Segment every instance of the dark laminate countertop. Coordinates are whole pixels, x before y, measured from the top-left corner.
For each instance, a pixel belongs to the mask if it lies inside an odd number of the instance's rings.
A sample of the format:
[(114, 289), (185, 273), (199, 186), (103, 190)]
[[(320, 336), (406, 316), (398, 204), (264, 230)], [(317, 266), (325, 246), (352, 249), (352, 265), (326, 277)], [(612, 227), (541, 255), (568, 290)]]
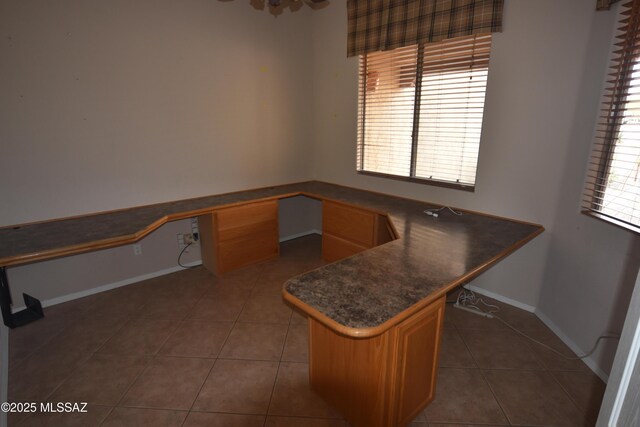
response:
[(398, 234), (399, 239), (343, 260), (293, 278), (285, 284), (285, 298), (321, 321), (345, 334), (355, 336), (370, 336), (378, 333), (410, 308), (432, 301), (457, 285), (473, 278), (543, 231), (542, 226), (469, 212), (457, 216), (450, 212), (444, 212), (437, 218), (425, 215), (422, 211), (434, 205), (320, 182), (306, 182), (294, 184), (199, 198), (35, 224), (0, 228), (0, 265), (8, 266), (129, 243), (139, 239), (167, 221), (201, 214), (222, 206), (263, 199), (279, 198), (301, 194), (344, 202), (388, 214)]

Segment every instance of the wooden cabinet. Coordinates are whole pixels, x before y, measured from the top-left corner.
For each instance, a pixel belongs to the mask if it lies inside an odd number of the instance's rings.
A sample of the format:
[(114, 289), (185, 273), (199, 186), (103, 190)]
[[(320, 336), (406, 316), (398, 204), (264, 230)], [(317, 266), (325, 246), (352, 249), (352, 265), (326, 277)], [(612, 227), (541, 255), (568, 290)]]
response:
[(329, 201), (323, 201), (323, 230), (322, 253), (324, 261), (333, 262), (353, 255), (380, 244), (393, 240), (393, 234), (385, 217), (374, 212), (340, 203)]
[(206, 268), (215, 274), (219, 275), (238, 268), (278, 256), (279, 252), (278, 229), (278, 210), (277, 201), (265, 201), (267, 202), (250, 203), (223, 209), (198, 217), (199, 228), (201, 237), (201, 248), (203, 264)]
[(376, 337), (359, 339), (338, 334), (312, 318), (309, 319), (310, 382), (313, 389), (340, 411), (347, 421), (355, 427), (398, 427), (405, 426), (426, 407), (434, 397), (438, 355), (444, 311), (445, 298), (443, 297), (418, 311), (394, 327)]
[(440, 329), (443, 318), (444, 302), (437, 304), (420, 312), (397, 326), (397, 344), (395, 390), (395, 425), (401, 426), (406, 425), (415, 418), (424, 407), (433, 400), (435, 392), (435, 380), (437, 373), (437, 358), (439, 347)]

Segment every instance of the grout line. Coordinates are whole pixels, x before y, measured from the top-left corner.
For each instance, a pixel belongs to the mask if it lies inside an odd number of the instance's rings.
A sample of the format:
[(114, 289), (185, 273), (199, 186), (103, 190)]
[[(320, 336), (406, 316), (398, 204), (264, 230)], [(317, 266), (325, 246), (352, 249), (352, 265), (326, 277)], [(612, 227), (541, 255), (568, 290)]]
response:
[(265, 419), (262, 427), (266, 427), (267, 420), (269, 416), (269, 411), (270, 411), (274, 393), (275, 393), (275, 389), (276, 387), (280, 369), (282, 362), (278, 360), (278, 366), (274, 380), (274, 381), (270, 395), (269, 402), (266, 413)]
[[(477, 361), (470, 348), (463, 336), (460, 332), (458, 332), (461, 339), (465, 347), (469, 353), (472, 359), (476, 365), (476, 369), (489, 389), (494, 399), (501, 411), (505, 419), (509, 424), (509, 425), (513, 425), (502, 405), (496, 395), (490, 383), (487, 379), (478, 361)], [(428, 423), (430, 421), (427, 419)], [(457, 324), (456, 329), (457, 331)]]
[[(172, 327), (167, 336), (153, 353), (137, 355), (126, 354), (126, 356), (140, 358), (143, 364), (140, 370), (125, 388), (120, 398), (112, 405), (99, 405), (110, 408), (99, 425), (103, 425), (117, 407), (128, 408), (130, 407), (121, 405), (135, 383), (147, 372), (151, 369), (155, 361), (161, 357), (203, 359), (213, 359), (213, 363), (202, 383), (189, 410), (178, 410), (187, 413), (182, 423), (184, 424), (190, 412), (210, 412), (208, 411), (192, 411), (195, 403), (209, 377), (220, 358), (217, 357), (227, 343), (233, 330), (237, 323), (266, 323), (264, 322), (238, 322), (240, 317), (259, 284), (262, 273), (267, 269), (266, 265), (262, 265), (253, 279), (249, 281), (253, 283), (246, 295), (242, 294), (243, 302), (242, 307), (233, 321), (227, 321), (221, 322), (231, 324), (218, 353), (215, 357), (200, 357), (160, 354), (161, 350), (184, 322), (190, 320), (206, 320), (204, 319), (192, 319), (188, 314), (178, 320), (172, 320)], [(133, 312), (121, 316), (122, 323), (100, 344), (93, 351), (81, 352), (86, 357), (46, 396), (45, 401), (56, 393), (64, 383), (90, 360), (94, 355), (102, 355), (101, 351), (113, 338), (136, 322), (142, 320), (157, 320), (161, 321), (170, 319), (158, 319), (154, 317), (147, 317), (140, 315), (146, 307), (150, 306), (152, 302), (145, 302)], [(278, 363), (275, 377), (270, 396), (266, 414), (254, 414), (264, 417), (264, 424), (266, 425), (275, 390), (283, 356), (293, 319), (294, 311), (290, 310), (287, 323), (282, 322), (272, 323), (277, 325), (288, 326), (278, 360), (268, 360)], [(92, 311), (87, 311), (71, 322), (61, 327), (59, 331), (27, 355), (24, 359), (32, 357), (46, 345), (53, 342), (76, 324), (92, 315)], [(197, 303), (204, 299), (207, 291), (203, 291), (199, 296), (192, 298), (197, 302), (188, 311), (192, 312)], [(118, 357), (123, 355), (114, 353), (105, 353), (104, 356)], [(18, 423), (24, 423), (27, 417)], [(256, 360), (254, 359), (236, 359), (240, 360)], [(165, 408), (148, 408), (152, 409), (167, 409)], [(291, 418), (306, 418), (304, 417), (287, 417)], [(97, 300), (94, 305), (98, 304)]]
[(269, 403), (267, 407), (267, 413), (262, 427), (266, 427), (273, 398), (278, 378), (283, 355), (284, 355), (284, 351), (291, 327), (292, 320), (293, 316), (293, 310), (291, 310), (289, 317), (289, 321), (287, 327), (287, 332), (285, 335), (285, 340), (284, 340), (279, 360), (278, 361), (278, 366), (272, 389), (269, 400)]
[[(547, 370), (547, 373), (560, 387), (563, 392), (567, 395), (569, 399), (577, 409), (579, 414), (585, 414), (585, 420), (589, 422), (593, 421), (594, 426), (596, 420), (591, 420), (588, 413), (588, 408), (582, 408), (567, 389), (554, 374), (554, 371)], [(563, 371), (566, 372), (573, 372), (580, 373), (579, 371)]]

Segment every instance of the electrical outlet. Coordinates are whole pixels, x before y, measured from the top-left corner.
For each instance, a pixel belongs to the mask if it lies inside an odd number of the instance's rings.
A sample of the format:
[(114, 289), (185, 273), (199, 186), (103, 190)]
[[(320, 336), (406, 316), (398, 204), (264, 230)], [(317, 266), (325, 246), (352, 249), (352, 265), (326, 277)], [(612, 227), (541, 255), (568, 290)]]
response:
[(133, 251), (135, 256), (141, 255), (142, 253), (142, 248), (141, 244), (134, 244), (133, 247)]
[(195, 243), (196, 241), (194, 234), (190, 233), (188, 234), (184, 234), (183, 238), (184, 240), (184, 244), (186, 245)]

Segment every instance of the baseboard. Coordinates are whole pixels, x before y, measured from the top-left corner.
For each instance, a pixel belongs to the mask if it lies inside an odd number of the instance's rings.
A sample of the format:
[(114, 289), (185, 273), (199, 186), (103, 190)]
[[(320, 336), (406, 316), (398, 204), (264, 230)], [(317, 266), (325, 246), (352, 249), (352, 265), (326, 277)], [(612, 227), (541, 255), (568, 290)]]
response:
[[(565, 334), (559, 327), (537, 308), (514, 300), (484, 289), (471, 285), (467, 285), (466, 287), (477, 293), (494, 299), (509, 305), (525, 310), (534, 314), (566, 345), (577, 355), (586, 353), (586, 351), (581, 348)], [(608, 376), (598, 365), (592, 357), (588, 357), (583, 360), (588, 367), (600, 378), (606, 383), (608, 380)]]
[[(183, 270), (185, 269), (179, 266), (175, 266), (170, 268), (161, 270), (146, 274), (103, 285), (98, 287), (85, 290), (50, 299), (41, 301), (43, 307), (47, 307), (70, 301), (117, 288), (138, 282), (150, 279)], [(203, 263), (200, 260), (184, 264), (184, 265), (188, 267), (200, 265)], [(21, 311), (26, 307), (24, 305), (11, 310), (14, 312)]]
[(322, 231), (317, 229), (313, 229), (307, 231), (295, 234), (282, 237), (280, 237), (279, 242), (284, 242), (298, 238), (313, 234), (322, 235)]
[(480, 294), (504, 303), (526, 311), (532, 313), (536, 313), (536, 308), (532, 306), (512, 299), (473, 285), (466, 285), (465, 287), (471, 290), (476, 293)]
[[(540, 310), (536, 309), (535, 314), (543, 323), (553, 331), (555, 335), (559, 337), (576, 355), (585, 354), (587, 351), (581, 348), (572, 340), (550, 319), (543, 313)], [(609, 376), (601, 369), (593, 358), (590, 356), (583, 359), (586, 365), (601, 379), (606, 383), (608, 382)]]
[[(142, 275), (103, 285), (98, 287), (85, 290), (50, 299), (41, 301), (43, 307), (48, 307), (67, 302), (73, 300), (114, 289), (141, 281), (150, 279), (183, 270), (181, 266), (175, 266), (170, 268), (165, 269)], [(321, 230), (315, 229), (304, 232), (279, 238), (280, 243), (291, 240), (313, 234), (322, 235)], [(185, 264), (185, 266), (194, 266), (203, 264), (200, 260)], [(12, 311), (17, 312), (26, 308), (23, 304), (22, 306), (13, 308)]]
[[(50, 299), (41, 301), (43, 307), (47, 307), (63, 303), (88, 296), (98, 293), (114, 289), (141, 281), (150, 279), (183, 270), (181, 266), (176, 266), (165, 269), (142, 275), (103, 285), (98, 287), (85, 290)], [(291, 240), (313, 234), (322, 235), (321, 230), (315, 229), (304, 232), (279, 238), (280, 243)], [(200, 260), (185, 264), (185, 266), (193, 266), (200, 265), (203, 263)], [(24, 305), (12, 309), (14, 313), (22, 310), (26, 307)]]

